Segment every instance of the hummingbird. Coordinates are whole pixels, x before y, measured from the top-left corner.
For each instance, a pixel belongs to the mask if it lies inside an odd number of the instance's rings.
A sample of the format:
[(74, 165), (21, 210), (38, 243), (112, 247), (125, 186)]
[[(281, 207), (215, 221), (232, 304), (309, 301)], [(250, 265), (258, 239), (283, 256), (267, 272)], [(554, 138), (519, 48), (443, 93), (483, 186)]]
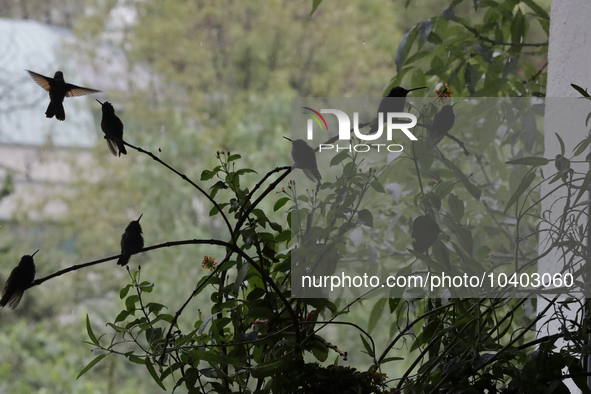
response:
[(115, 110), (111, 103), (107, 102), (102, 103), (97, 99), (96, 101), (100, 103), (102, 107), (102, 113), (101, 128), (104, 133), (111, 153), (115, 156), (123, 154), (126, 156), (127, 152), (122, 139), (124, 126), (122, 122), (116, 114), (115, 116)]
[(33, 256), (40, 250), (38, 250), (31, 255), (23, 255), (17, 267), (13, 269), (6, 283), (2, 293), (2, 297), (0, 301), (0, 306), (3, 307), (8, 304), (10, 308), (14, 310), (18, 305), (26, 289), (28, 289), (34, 280), (35, 274), (35, 266)]
[(291, 156), (295, 163), (295, 167), (302, 169), (307, 178), (314, 182), (319, 183), (321, 182), (322, 178), (318, 168), (314, 149), (307, 144), (304, 140), (300, 139), (293, 141), (289, 138), (283, 137), (292, 143)]
[(142, 234), (142, 229), (139, 222), (143, 214), (136, 220), (130, 222), (126, 228), (124, 233), (121, 238), (121, 253), (122, 255), (117, 262), (118, 265), (125, 266), (129, 261), (131, 253), (136, 253), (142, 250), (144, 246), (144, 242)]
[(437, 145), (451, 129), (455, 122), (455, 116), (453, 108), (454, 105), (446, 105), (442, 107), (440, 111), (435, 114), (433, 120), (432, 126), (428, 128), (427, 141), (427, 145), (431, 148)]
[(47, 77), (29, 70), (27, 70), (30, 75), (36, 83), (44, 89), (49, 92), (50, 102), (48, 107), (45, 113), (47, 118), (51, 118), (54, 116), (61, 121), (65, 121), (65, 113), (63, 105), (63, 101), (65, 97), (70, 97), (83, 96), (89, 94), (96, 93), (102, 91), (65, 83), (62, 71), (56, 72), (53, 78)]
[(413, 88), (408, 90), (399, 86), (394, 86), (390, 91), (387, 96), (382, 99), (378, 108), (377, 116), (371, 124), (369, 134), (374, 134), (378, 131), (379, 119), (380, 115), (384, 120), (384, 115), (389, 112), (404, 112), (406, 101), (407, 94), (412, 91), (421, 89), (425, 89), (426, 87)]

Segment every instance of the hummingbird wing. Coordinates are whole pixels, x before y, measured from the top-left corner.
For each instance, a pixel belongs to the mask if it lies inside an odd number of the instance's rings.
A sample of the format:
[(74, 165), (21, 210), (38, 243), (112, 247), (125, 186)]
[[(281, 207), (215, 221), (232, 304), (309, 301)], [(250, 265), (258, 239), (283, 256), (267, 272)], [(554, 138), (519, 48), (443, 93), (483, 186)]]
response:
[(92, 88), (81, 87), (71, 84), (66, 84), (66, 87), (68, 90), (66, 94), (66, 97), (74, 97), (87, 95), (89, 94), (101, 92), (100, 90), (90, 89)]
[(107, 139), (108, 148), (114, 156), (118, 156), (118, 151), (116, 142), (110, 139)]
[(316, 170), (315, 172), (313, 169), (303, 168), (302, 169), (306, 177), (313, 182), (317, 183), (321, 182), (321, 178), (322, 180), (320, 173)]
[(9, 307), (13, 310), (17, 307), (21, 300), (24, 293), (24, 291), (22, 290), (16, 290), (15, 292), (10, 299), (8, 303)]
[(11, 309), (15, 309), (19, 303), (25, 290), (19, 289), (20, 285), (20, 279), (22, 275), (21, 268), (18, 266), (14, 268), (9, 277), (2, 292), (2, 298), (0, 301), (0, 306), (4, 307), (7, 303)]
[(37, 84), (47, 91), (50, 91), (50, 81), (53, 81), (53, 79), (31, 71), (27, 70), (30, 75)]

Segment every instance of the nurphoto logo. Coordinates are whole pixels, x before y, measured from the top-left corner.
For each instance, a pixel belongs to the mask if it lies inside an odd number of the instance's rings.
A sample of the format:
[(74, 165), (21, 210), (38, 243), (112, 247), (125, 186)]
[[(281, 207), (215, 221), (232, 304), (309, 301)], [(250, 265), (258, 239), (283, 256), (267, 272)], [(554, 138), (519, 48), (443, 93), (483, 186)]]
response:
[[(319, 112), (309, 107), (302, 107), (310, 112), (303, 112), (311, 117), (307, 122), (307, 139), (312, 141), (313, 137), (314, 121), (319, 125), (321, 130), (328, 130), (328, 126), (326, 121), (322, 114), (332, 114), (337, 117), (338, 125), (338, 140), (350, 141), (351, 137), (351, 131), (359, 139), (363, 141), (375, 141), (381, 138), (385, 128), (387, 141), (393, 141), (393, 131), (398, 130), (402, 131), (406, 137), (413, 141), (418, 141), (409, 129), (417, 125), (417, 117), (411, 113), (401, 112), (396, 112), (378, 113), (378, 116), (373, 120), (377, 125), (375, 133), (369, 134), (364, 134), (359, 131), (359, 112), (353, 112), (353, 129), (351, 123), (349, 116), (343, 111), (335, 109), (321, 109)], [(319, 151), (336, 150), (337, 152), (343, 150), (353, 151), (362, 153), (371, 151), (373, 146), (379, 153), (381, 148), (385, 148), (388, 152), (401, 152), (404, 146), (397, 144), (371, 143), (373, 144), (357, 144), (353, 145), (323, 144), (319, 144)], [(386, 124), (384, 128), (384, 116), (385, 114)], [(405, 122), (400, 120), (411, 120)]]

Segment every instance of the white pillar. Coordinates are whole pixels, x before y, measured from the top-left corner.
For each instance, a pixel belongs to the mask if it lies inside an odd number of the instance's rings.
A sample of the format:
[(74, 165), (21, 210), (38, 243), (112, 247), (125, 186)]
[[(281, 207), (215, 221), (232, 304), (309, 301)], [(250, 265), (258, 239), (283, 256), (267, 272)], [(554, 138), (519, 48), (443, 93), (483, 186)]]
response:
[[(550, 32), (546, 111), (545, 124), (545, 158), (553, 158), (561, 152), (555, 133), (561, 134), (566, 146), (565, 156), (570, 157), (574, 147), (588, 134), (584, 123), (586, 115), (591, 109), (590, 101), (584, 100), (558, 100), (552, 98), (563, 97), (580, 98), (580, 94), (571, 87), (571, 82), (591, 91), (591, 24), (588, 20), (591, 16), (591, 0), (556, 0), (552, 2)], [(560, 215), (564, 206), (563, 200), (559, 200), (565, 193), (557, 193), (542, 203), (542, 211), (552, 210), (552, 216), (556, 217)], [(539, 262), (539, 272), (553, 272), (559, 256), (550, 254)], [(549, 324), (539, 335), (558, 332), (557, 325)], [(554, 164), (550, 163), (544, 171), (546, 176), (555, 172)], [(542, 186), (542, 195), (547, 194), (556, 184)], [(538, 299), (538, 310), (542, 309), (547, 305), (544, 300)], [(573, 383), (569, 382), (571, 392), (580, 392)], [(579, 126), (565, 128), (564, 124)], [(585, 171), (588, 166), (575, 169)], [(538, 328), (542, 327), (544, 321), (540, 321)], [(585, 158), (584, 152), (578, 159)], [(541, 243), (540, 252), (545, 247)], [(558, 347), (562, 344), (557, 342)]]

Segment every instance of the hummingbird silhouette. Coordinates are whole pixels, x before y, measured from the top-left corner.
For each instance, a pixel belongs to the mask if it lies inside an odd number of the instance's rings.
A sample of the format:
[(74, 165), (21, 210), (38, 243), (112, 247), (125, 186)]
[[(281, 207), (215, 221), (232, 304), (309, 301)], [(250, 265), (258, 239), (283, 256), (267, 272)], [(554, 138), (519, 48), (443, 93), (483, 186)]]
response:
[(427, 145), (431, 148), (437, 145), (448, 133), (454, 125), (455, 121), (455, 114), (452, 105), (446, 105), (441, 108), (441, 110), (435, 114), (432, 125), (428, 128), (427, 141)]
[(321, 182), (322, 178), (318, 168), (314, 149), (307, 144), (304, 140), (300, 139), (293, 141), (289, 138), (283, 137), (292, 143), (291, 156), (295, 163), (295, 167), (302, 169), (307, 178), (314, 182), (319, 183)]
[(102, 103), (97, 99), (96, 101), (100, 103), (102, 107), (102, 113), (101, 128), (103, 131), (108, 144), (109, 149), (114, 156), (119, 156), (122, 154), (126, 155), (127, 152), (122, 139), (124, 126), (122, 122), (116, 114), (114, 108), (111, 103), (107, 102)]
[(125, 266), (129, 261), (130, 257), (132, 253), (136, 253), (142, 250), (144, 246), (144, 242), (142, 234), (142, 230), (141, 226), (139, 222), (143, 214), (136, 220), (130, 222), (126, 228), (124, 233), (121, 239), (121, 252), (122, 256), (118, 259), (117, 264), (123, 266)]
[(47, 77), (29, 70), (27, 70), (30, 75), (36, 83), (44, 89), (49, 92), (50, 102), (45, 113), (47, 118), (51, 118), (54, 116), (61, 121), (65, 121), (65, 113), (63, 105), (63, 101), (65, 97), (71, 97), (82, 96), (94, 93), (101, 92), (100, 90), (91, 89), (67, 83), (64, 80), (63, 74), (60, 70), (56, 72), (53, 78)]
[(33, 283), (35, 275), (35, 266), (33, 256), (40, 250), (38, 250), (31, 255), (23, 255), (17, 267), (13, 269), (6, 283), (2, 293), (2, 297), (0, 301), (0, 306), (3, 307), (8, 304), (10, 308), (14, 310), (18, 305), (26, 289)]
[(384, 115), (389, 112), (404, 112), (406, 101), (407, 94), (412, 91), (421, 89), (425, 89), (426, 87), (413, 88), (408, 90), (399, 86), (394, 86), (390, 91), (387, 96), (382, 99), (378, 108), (376, 120), (371, 124), (369, 134), (374, 134), (377, 132), (379, 123), (379, 117), (385, 120)]

